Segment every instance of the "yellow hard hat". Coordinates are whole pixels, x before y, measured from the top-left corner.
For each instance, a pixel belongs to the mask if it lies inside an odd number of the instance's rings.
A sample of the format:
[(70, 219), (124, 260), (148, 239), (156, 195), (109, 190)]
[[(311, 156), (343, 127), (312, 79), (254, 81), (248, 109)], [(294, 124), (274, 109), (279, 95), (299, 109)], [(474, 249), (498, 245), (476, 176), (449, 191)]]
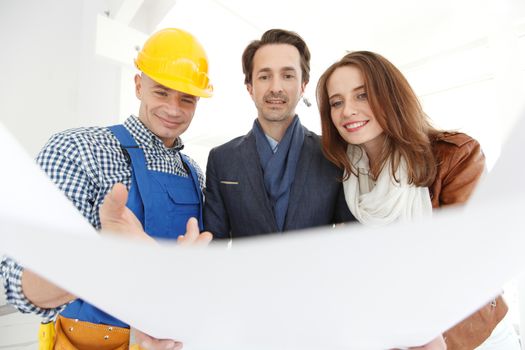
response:
[(194, 36), (184, 30), (172, 28), (167, 28), (154, 33), (145, 43), (142, 49), (135, 60), (137, 68), (158, 83), (169, 88), (192, 95), (202, 97), (212, 97), (213, 88), (209, 81), (208, 72), (208, 62), (206, 54), (203, 48)]

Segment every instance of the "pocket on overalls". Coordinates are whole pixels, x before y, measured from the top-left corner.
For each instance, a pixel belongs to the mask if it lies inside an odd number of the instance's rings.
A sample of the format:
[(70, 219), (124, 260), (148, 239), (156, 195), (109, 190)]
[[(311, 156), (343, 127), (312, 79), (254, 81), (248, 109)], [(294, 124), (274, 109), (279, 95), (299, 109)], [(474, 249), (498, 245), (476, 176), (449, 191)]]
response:
[(59, 315), (56, 321), (56, 336), (54, 350), (127, 350), (129, 346), (130, 329), (125, 328), (80, 321), (63, 317)]
[(163, 186), (162, 191), (156, 191), (151, 193), (150, 199), (152, 200), (150, 206), (145, 214), (146, 232), (155, 237), (167, 239), (175, 239), (180, 235), (185, 233), (187, 220), (191, 217), (200, 218), (200, 203), (199, 198), (193, 187), (187, 186)]
[(186, 222), (189, 217), (194, 217), (199, 219), (200, 213), (200, 201), (198, 196), (194, 189), (188, 190), (189, 189), (179, 190), (170, 188), (168, 191), (169, 196), (171, 200), (174, 204), (170, 209), (170, 215), (178, 217), (184, 221), (184, 229), (183, 234), (185, 231)]
[(168, 188), (167, 191), (170, 198), (173, 202), (174, 206), (172, 211), (176, 213), (186, 214), (190, 214), (199, 213), (199, 208), (200, 202), (198, 196), (193, 189), (189, 190), (185, 189), (184, 190)]

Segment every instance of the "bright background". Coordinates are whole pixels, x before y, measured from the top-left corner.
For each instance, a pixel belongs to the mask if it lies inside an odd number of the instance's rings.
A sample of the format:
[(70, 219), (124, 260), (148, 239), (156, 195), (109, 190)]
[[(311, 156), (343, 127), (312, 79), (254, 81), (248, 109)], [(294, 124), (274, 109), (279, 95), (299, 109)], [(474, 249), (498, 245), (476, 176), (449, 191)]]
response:
[[(147, 36), (161, 27), (181, 27), (196, 35), (208, 52), (215, 95), (210, 99), (201, 99), (192, 126), (183, 136), (185, 152), (197, 160), (204, 170), (209, 149), (248, 131), (257, 113), (242, 82), (241, 55), (244, 47), (268, 29), (278, 27), (298, 32), (307, 42), (312, 53), (311, 80), (304, 95), (313, 103), (309, 109), (300, 102), (298, 112), (307, 128), (321, 132), (314, 93), (317, 79), (326, 67), (338, 59), (348, 50), (372, 50), (384, 55), (402, 70), (421, 99), (424, 109), (438, 127), (456, 129), (469, 133), (480, 141), (487, 156), (489, 168), (494, 165), (506, 136), (522, 110), (525, 93), (525, 2), (521, 0), (375, 0), (367, 1), (347, 0), (303, 1), (268, 0), (262, 1), (227, 0), (0, 0), (0, 63), (2, 68), (0, 90), (0, 120), (20, 141), (30, 154), (35, 155), (52, 133), (72, 127), (115, 124), (139, 110), (133, 91), (133, 58)], [(11, 316), (0, 317), (0, 348), (11, 345), (15, 348), (34, 348), (33, 324)]]
[(308, 109), (301, 102), (298, 111), (304, 124), (314, 131), (321, 131), (314, 94), (317, 79), (326, 67), (338, 59), (348, 50), (371, 50), (383, 54), (403, 71), (419, 96), (427, 113), (439, 127), (458, 129), (469, 133), (481, 142), (491, 167), (497, 158), (503, 141), (514, 123), (525, 93), (525, 3), (521, 0), (449, 0), (435, 1), (401, 0), (348, 1), (332, 0), (311, 2), (275, 0), (257, 1), (227, 0), (1, 0), (0, 5), (0, 38), (2, 45), (1, 63), (3, 82), (0, 86), (1, 121), (17, 136), (30, 153), (35, 155), (52, 133), (71, 127), (113, 124), (137, 111), (138, 103), (133, 94), (134, 55), (147, 36), (158, 28), (172, 26), (186, 29), (198, 37), (208, 52), (215, 95), (211, 100), (202, 99), (191, 127), (184, 136), (186, 151), (204, 167), (209, 149), (247, 131), (257, 114), (243, 84), (241, 55), (245, 46), (269, 28), (278, 27), (296, 31), (304, 37), (312, 52), (311, 79), (305, 95), (313, 105)]

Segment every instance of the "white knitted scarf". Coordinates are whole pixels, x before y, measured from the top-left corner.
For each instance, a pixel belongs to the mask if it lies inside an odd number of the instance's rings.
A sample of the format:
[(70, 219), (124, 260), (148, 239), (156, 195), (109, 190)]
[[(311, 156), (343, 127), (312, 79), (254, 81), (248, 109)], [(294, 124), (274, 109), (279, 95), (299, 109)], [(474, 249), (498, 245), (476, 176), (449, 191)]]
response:
[(349, 145), (347, 149), (347, 154), (352, 165), (357, 169), (358, 175), (350, 174), (350, 178), (343, 182), (345, 198), (349, 209), (358, 221), (366, 225), (377, 227), (383, 226), (396, 221), (404, 222), (417, 220), (419, 218), (431, 216), (432, 212), (432, 207), (428, 188), (411, 185), (407, 184), (408, 180), (405, 160), (402, 159), (395, 174), (399, 182), (392, 178), (391, 171), (391, 162), (388, 160), (375, 182), (369, 174), (369, 161), (367, 155), (359, 146)]

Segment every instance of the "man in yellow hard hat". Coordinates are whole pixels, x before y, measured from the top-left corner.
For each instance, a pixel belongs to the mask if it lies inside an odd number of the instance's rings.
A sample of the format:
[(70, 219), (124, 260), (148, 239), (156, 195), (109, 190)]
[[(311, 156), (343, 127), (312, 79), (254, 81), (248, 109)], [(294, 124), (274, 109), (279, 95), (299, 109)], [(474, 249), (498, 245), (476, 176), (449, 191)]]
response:
[[(190, 125), (200, 97), (211, 97), (212, 89), (208, 76), (208, 61), (205, 51), (195, 37), (183, 30), (170, 28), (158, 31), (147, 40), (134, 62), (141, 73), (135, 76), (135, 93), (141, 104), (137, 116), (132, 115), (121, 125), (72, 129), (53, 135), (37, 157), (37, 162), (96, 229), (101, 229), (99, 209), (105, 197), (115, 184), (123, 183), (129, 192), (126, 205), (138, 219), (147, 233), (154, 238), (178, 239), (182, 243), (191, 241), (208, 242), (212, 238), (209, 233), (198, 234), (202, 229), (202, 216), (204, 175), (198, 165), (181, 151), (183, 146), (180, 136)], [(20, 311), (36, 313), (46, 320), (56, 320), (56, 327), (48, 327), (47, 334), (56, 330), (55, 340), (47, 343), (48, 348), (67, 349), (128, 349), (130, 333), (128, 325), (48, 282), (8, 258), (2, 258), (0, 268), (8, 301), (16, 306)], [(174, 349), (182, 345), (169, 340), (157, 340), (138, 332), (137, 339), (145, 341), (148, 348)], [(141, 231), (135, 235), (143, 239), (152, 239)], [(119, 273), (108, 266), (108, 273)], [(76, 262), (63, 261), (67, 264)]]

